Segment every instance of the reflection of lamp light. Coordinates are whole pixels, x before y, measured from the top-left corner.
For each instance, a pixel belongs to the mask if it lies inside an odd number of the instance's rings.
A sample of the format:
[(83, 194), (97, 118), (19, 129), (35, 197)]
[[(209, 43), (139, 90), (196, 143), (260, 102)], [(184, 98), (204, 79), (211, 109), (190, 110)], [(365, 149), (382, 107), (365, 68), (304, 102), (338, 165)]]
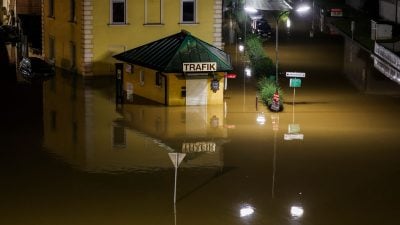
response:
[[(277, 16), (275, 26), (276, 31), (275, 32), (276, 37), (275, 38), (275, 47), (276, 59), (275, 63), (276, 75), (275, 73), (276, 84), (278, 84), (278, 73), (279, 55), (278, 45), (279, 31), (279, 22), (281, 17), (288, 14), (290, 12), (286, 10), (284, 11), (283, 11)], [(306, 13), (310, 8), (310, 6), (306, 5), (301, 5), (295, 9), (296, 12), (300, 14)]]
[(259, 113), (256, 120), (258, 124), (263, 125), (265, 124), (266, 120), (264, 113)]
[(291, 216), (295, 219), (302, 217), (304, 213), (304, 211), (303, 207), (299, 206), (292, 206), (290, 210)]
[(246, 206), (240, 209), (240, 217), (245, 217), (250, 215), (254, 213), (254, 211), (253, 207), (249, 206)]
[(244, 45), (240, 44), (238, 47), (239, 51), (242, 52), (244, 51)]
[(250, 70), (252, 69), (246, 66), (244, 70), (245, 70), (245, 73), (247, 77), (251, 77), (251, 73), (252, 71)]

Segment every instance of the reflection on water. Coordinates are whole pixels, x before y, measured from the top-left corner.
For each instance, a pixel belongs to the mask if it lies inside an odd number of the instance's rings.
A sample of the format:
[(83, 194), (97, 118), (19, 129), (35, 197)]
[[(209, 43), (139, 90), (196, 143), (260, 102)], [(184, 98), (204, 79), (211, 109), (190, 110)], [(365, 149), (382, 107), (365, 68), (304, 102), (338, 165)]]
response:
[(184, 167), (222, 167), (222, 146), (227, 136), (227, 130), (223, 125), (223, 106), (197, 107), (169, 107), (149, 105), (126, 105), (117, 111), (112, 98), (106, 96), (102, 89), (99, 90), (80, 79), (65, 80), (66, 78), (59, 77), (44, 84), (44, 119), (44, 147), (49, 151), (61, 157), (71, 164), (84, 170), (93, 172), (100, 171), (118, 172), (133, 170), (155, 170), (168, 168), (172, 166), (168, 159), (168, 152), (183, 152), (188, 153)]

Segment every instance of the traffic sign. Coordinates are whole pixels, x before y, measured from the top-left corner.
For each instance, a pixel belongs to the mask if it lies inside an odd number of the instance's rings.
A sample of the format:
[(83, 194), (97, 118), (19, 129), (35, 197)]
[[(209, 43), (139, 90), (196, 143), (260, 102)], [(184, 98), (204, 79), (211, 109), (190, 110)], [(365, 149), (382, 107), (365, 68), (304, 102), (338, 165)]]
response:
[(169, 156), (175, 168), (177, 168), (181, 162), (182, 162), (186, 155), (185, 153), (168, 153)]
[(291, 78), (290, 81), (290, 85), (288, 86), (295, 88), (301, 87), (301, 79), (295, 78)]
[(304, 78), (305, 76), (305, 72), (286, 72), (286, 77), (293, 77)]

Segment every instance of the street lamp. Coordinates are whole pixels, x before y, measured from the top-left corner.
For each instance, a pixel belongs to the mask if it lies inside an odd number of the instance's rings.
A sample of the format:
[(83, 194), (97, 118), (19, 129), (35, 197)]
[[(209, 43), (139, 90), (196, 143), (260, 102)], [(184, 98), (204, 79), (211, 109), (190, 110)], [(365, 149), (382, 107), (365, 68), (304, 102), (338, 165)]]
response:
[[(279, 29), (279, 22), (281, 17), (288, 14), (289, 12), (290, 11), (287, 10), (283, 11), (277, 16), (276, 21), (275, 27), (276, 29), (276, 33), (275, 31), (276, 37), (275, 36), (276, 44), (275, 48), (276, 52), (276, 64), (275, 62), (276, 68), (276, 78), (275, 76), (276, 81), (276, 85), (278, 85), (278, 72), (279, 58), (278, 43), (279, 33), (278, 35)], [(298, 13), (304, 13), (306, 12), (311, 8), (307, 5), (302, 5), (297, 8), (294, 10)]]

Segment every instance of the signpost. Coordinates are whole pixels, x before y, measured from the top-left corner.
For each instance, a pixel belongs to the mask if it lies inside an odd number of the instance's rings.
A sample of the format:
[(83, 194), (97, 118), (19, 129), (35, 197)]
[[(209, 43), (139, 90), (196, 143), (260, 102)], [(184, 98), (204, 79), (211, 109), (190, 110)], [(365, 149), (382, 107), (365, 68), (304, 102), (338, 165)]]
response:
[(296, 88), (297, 88), (301, 87), (301, 83), (302, 83), (300, 78), (305, 78), (305, 73), (303, 72), (286, 72), (286, 77), (290, 77), (289, 86), (293, 88), (293, 103), (292, 101), (293, 111), (292, 109), (293, 119), (292, 124), (289, 124), (288, 130), (288, 134), (284, 134), (284, 140), (303, 140), (305, 135), (300, 133), (300, 124), (295, 124), (294, 121), (294, 110), (295, 104)]
[(174, 191), (174, 205), (176, 202), (176, 194), (177, 184), (178, 168), (181, 162), (182, 162), (186, 155), (185, 153), (168, 153), (169, 156), (175, 168), (175, 174)]

